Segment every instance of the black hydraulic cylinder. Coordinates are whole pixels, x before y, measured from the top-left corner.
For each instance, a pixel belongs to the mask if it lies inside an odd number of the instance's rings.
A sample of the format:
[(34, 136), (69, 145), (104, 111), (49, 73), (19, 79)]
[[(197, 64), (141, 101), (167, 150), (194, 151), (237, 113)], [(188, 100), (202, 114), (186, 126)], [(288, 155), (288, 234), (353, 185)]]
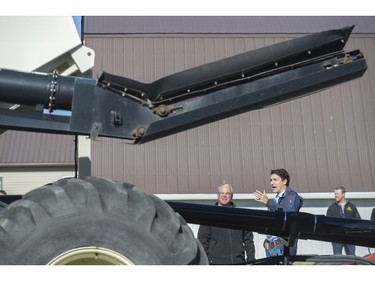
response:
[(241, 208), (231, 208), (209, 205), (168, 201), (166, 202), (189, 223), (206, 225), (226, 228), (239, 229), (257, 232), (261, 234), (269, 234), (284, 237), (294, 236), (294, 238), (333, 242), (348, 244), (355, 244), (359, 246), (370, 247), (375, 247), (375, 221), (332, 217), (301, 212), (284, 212), (281, 209), (275, 212), (270, 211)]

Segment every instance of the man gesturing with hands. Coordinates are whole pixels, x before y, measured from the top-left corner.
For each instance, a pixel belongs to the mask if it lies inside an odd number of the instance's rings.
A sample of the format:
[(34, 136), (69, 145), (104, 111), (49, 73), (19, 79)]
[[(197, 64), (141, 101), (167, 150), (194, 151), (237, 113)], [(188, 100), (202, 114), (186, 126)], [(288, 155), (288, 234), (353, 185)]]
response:
[[(277, 209), (281, 209), (285, 212), (298, 212), (301, 207), (302, 207), (303, 201), (302, 197), (299, 196), (297, 192), (293, 191), (290, 187), (290, 177), (288, 172), (284, 169), (274, 169), (276, 170), (271, 170), (270, 183), (273, 193), (277, 193), (275, 199), (269, 199), (265, 191), (261, 191), (257, 190), (254, 193), (255, 200), (263, 204), (271, 211), (276, 211)], [(284, 238), (268, 235), (263, 244), (266, 252), (266, 256), (273, 256), (282, 255), (284, 250), (284, 244), (288, 242)], [(297, 239), (294, 244), (289, 249), (289, 253), (292, 255), (296, 255), (297, 251)]]

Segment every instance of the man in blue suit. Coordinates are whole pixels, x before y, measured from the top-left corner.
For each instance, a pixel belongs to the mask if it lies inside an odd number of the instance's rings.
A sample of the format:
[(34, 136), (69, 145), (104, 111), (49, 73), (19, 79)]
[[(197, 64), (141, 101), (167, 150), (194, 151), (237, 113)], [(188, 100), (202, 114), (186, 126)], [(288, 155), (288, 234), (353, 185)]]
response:
[[(276, 170), (271, 170), (270, 183), (273, 193), (276, 193), (276, 199), (269, 199), (265, 191), (262, 192), (258, 190), (254, 191), (255, 200), (262, 203), (267, 206), (268, 210), (272, 211), (276, 211), (277, 209), (281, 209), (285, 212), (298, 212), (303, 204), (303, 199), (299, 196), (297, 192), (293, 191), (290, 186), (290, 177), (288, 172), (284, 169), (274, 169)], [(269, 235), (264, 242), (263, 245), (265, 249), (267, 257), (272, 256), (279, 256), (283, 254), (284, 250), (284, 244), (288, 242), (284, 238)], [(289, 252), (292, 256), (297, 254), (297, 238), (293, 245), (289, 247)]]

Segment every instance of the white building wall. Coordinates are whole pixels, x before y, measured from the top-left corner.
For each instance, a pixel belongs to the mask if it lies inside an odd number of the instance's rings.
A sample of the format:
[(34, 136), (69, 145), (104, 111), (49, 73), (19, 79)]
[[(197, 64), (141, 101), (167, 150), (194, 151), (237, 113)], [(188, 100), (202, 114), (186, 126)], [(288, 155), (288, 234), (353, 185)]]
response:
[(75, 175), (74, 166), (68, 166), (64, 167), (32, 167), (34, 168), (26, 167), (0, 168), (0, 176), (2, 179), (2, 188), (10, 195), (22, 195), (36, 188), (47, 184), (55, 181), (62, 178), (67, 177), (71, 177)]
[[(305, 194), (301, 193), (300, 195), (304, 198), (304, 205), (300, 211), (302, 212), (320, 215), (325, 215), (329, 205), (333, 203), (333, 193), (327, 193)], [(363, 193), (353, 193), (347, 192), (346, 197), (348, 200), (356, 205), (362, 219), (370, 219), (372, 210), (375, 206), (375, 192)], [(333, 255), (331, 243), (327, 242), (310, 240), (302, 240), (300, 239), (298, 243), (298, 255), (305, 255), (315, 254), (324, 255)], [(216, 201), (216, 195), (200, 194), (191, 194), (187, 195), (175, 194), (159, 194), (158, 197), (165, 200), (172, 200), (195, 203), (208, 204), (214, 204)], [(255, 201), (253, 194), (234, 194), (234, 201), (238, 207), (251, 208), (251, 209), (266, 210), (265, 206)], [(254, 240), (257, 259), (265, 257), (265, 253), (262, 245), (265, 238), (263, 234), (254, 233)], [(356, 246), (356, 256), (363, 256), (375, 252), (375, 248), (371, 248)], [(197, 235), (199, 225), (193, 224), (189, 224), (196, 237)]]

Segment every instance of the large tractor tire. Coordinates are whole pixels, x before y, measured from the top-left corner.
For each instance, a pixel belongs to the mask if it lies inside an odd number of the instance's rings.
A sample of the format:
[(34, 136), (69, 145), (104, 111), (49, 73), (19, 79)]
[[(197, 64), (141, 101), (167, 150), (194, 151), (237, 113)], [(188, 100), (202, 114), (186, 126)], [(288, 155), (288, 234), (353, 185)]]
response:
[(92, 265), (107, 264), (163, 265), (208, 264), (207, 258), (200, 244), (183, 218), (176, 213), (166, 202), (131, 185), (100, 178), (88, 177), (85, 181), (73, 178), (60, 180), (56, 182), (36, 189), (28, 193), (20, 200), (14, 202), (0, 213), (0, 264), (29, 265), (59, 265), (88, 264)]

